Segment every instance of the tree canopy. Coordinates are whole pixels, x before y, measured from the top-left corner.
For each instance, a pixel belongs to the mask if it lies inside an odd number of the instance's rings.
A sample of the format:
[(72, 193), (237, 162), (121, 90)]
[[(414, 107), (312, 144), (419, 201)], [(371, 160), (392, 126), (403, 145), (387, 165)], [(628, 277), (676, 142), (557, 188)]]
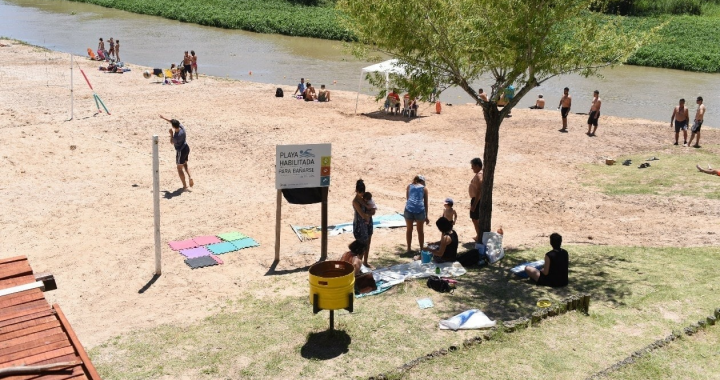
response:
[[(507, 113), (534, 87), (555, 76), (567, 73), (578, 73), (586, 76), (595, 74), (598, 68), (623, 62), (648, 39), (651, 34), (634, 35), (624, 32), (618, 19), (595, 17), (589, 11), (590, 6), (597, 6), (599, 0), (407, 0), (394, 2), (385, 0), (339, 0), (337, 6), (341, 12), (344, 24), (358, 36), (357, 52), (362, 53), (376, 51), (398, 58), (410, 75), (396, 78), (398, 86), (407, 90), (413, 95), (427, 97), (434, 88), (459, 86), (482, 106), (486, 124), (482, 197), (480, 205), (482, 231), (489, 231), (492, 211), (492, 190), (499, 139), (499, 128)], [(493, 78), (491, 97), (488, 102), (481, 101), (471, 84), (488, 72)], [(514, 98), (503, 108), (497, 107), (497, 100), (501, 92), (511, 84), (517, 89)]]

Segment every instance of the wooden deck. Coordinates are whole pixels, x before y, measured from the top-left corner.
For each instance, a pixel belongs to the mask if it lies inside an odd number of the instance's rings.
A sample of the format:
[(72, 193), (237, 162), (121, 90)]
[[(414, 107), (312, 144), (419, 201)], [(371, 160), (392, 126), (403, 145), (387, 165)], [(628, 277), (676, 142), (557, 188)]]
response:
[[(11, 380), (30, 379), (39, 379), (56, 380), (71, 379), (75, 380), (86, 379), (97, 380), (101, 379), (58, 304), (50, 306), (41, 289), (31, 289), (0, 297), (0, 378)], [(0, 290), (37, 282), (26, 257), (20, 256), (0, 260)], [(66, 363), (63, 367), (47, 369), (39, 373), (18, 375), (3, 376), (2, 372), (12, 367), (27, 366), (40, 366), (60, 363)]]

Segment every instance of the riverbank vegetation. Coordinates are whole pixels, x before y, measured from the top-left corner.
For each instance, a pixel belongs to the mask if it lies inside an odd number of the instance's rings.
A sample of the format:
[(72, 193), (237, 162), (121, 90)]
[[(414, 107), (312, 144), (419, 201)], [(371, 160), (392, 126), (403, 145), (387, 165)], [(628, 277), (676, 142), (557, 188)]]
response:
[[(261, 33), (270, 33), (346, 41), (351, 41), (356, 38), (350, 31), (341, 26), (334, 0), (248, 0), (240, 2), (231, 0), (161, 0), (150, 2), (142, 0), (72, 0), (143, 14), (203, 25), (231, 29), (239, 29)], [(720, 72), (720, 46), (712, 40), (720, 31), (720, 0), (703, 1), (695, 0), (614, 0), (604, 10), (614, 15), (605, 17), (622, 17), (616, 14), (630, 15), (624, 24), (634, 31), (646, 31), (667, 21), (667, 26), (660, 30), (656, 41), (642, 48), (629, 58), (628, 63), (634, 65), (667, 68), (711, 73)]]

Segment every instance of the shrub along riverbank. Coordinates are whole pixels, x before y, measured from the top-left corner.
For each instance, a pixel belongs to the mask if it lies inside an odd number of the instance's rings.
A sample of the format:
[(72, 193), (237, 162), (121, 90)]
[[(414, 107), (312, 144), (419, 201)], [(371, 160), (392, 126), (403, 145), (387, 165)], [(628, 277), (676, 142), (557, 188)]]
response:
[[(274, 33), (334, 40), (350, 41), (354, 39), (353, 33), (341, 27), (333, 0), (173, 0), (158, 0), (151, 2), (143, 0), (73, 0), (136, 13), (156, 16), (185, 22), (230, 29), (239, 29), (261, 33)], [(716, 15), (706, 16), (680, 16), (634, 17), (627, 18), (626, 26), (629, 31), (644, 31), (668, 21), (667, 25), (660, 31), (658, 40), (644, 47), (629, 59), (628, 64), (713, 73), (720, 72), (720, 46), (712, 39), (720, 33), (720, 17)], [(595, 17), (620, 17), (598, 15)]]

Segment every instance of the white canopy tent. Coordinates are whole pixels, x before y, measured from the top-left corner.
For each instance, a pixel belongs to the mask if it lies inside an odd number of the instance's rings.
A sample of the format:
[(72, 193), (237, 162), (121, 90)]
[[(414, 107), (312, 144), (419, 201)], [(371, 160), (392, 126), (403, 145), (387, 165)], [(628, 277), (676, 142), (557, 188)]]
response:
[(399, 59), (391, 59), (386, 61), (382, 62), (363, 68), (361, 72), (358, 89), (356, 100), (356, 104), (355, 113), (357, 113), (358, 104), (360, 87), (361, 87), (364, 74), (369, 73), (380, 72), (385, 74), (386, 84), (386, 93), (389, 85), (389, 75), (391, 74), (406, 75), (405, 69), (399, 64)]

